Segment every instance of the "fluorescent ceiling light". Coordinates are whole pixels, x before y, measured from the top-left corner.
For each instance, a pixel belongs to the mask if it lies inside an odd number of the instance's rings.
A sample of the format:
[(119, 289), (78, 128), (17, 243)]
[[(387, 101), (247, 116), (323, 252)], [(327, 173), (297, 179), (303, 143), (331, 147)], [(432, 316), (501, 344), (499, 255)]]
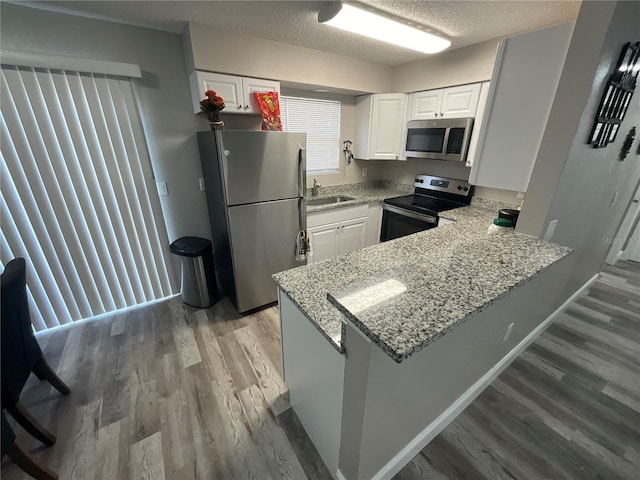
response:
[(347, 3), (337, 2), (332, 2), (318, 13), (318, 21), (331, 26), (413, 50), (429, 54), (436, 53), (446, 49), (451, 45), (450, 41), (435, 35), (392, 19), (355, 6)]

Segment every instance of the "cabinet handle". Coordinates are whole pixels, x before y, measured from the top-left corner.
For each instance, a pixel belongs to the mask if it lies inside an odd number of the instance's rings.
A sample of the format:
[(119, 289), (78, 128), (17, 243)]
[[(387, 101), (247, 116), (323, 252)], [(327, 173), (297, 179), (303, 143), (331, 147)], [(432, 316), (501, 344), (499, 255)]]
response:
[(245, 105), (244, 108), (245, 110), (249, 108), (249, 105)]
[(236, 107), (239, 109), (243, 108), (242, 107), (242, 105), (240, 104)]

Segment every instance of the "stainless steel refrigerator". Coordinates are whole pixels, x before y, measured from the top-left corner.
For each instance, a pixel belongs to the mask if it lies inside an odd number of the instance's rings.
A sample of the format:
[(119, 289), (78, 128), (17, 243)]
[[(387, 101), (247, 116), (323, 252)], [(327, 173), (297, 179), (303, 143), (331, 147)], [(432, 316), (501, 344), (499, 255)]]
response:
[(216, 273), (225, 292), (231, 299), (238, 312), (244, 312), (277, 301), (277, 293), (271, 274), (301, 265), (295, 260), (297, 233), (306, 229), (306, 207), (304, 197), (306, 182), (305, 134), (288, 132), (219, 130), (198, 133), (198, 139), (213, 238)]

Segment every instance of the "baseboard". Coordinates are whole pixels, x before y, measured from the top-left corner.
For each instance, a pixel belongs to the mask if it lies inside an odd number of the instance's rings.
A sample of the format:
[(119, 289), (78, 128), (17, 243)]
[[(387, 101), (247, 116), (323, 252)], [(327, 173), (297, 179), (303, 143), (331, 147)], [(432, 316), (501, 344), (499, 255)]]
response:
[(124, 313), (124, 312), (141, 308), (165, 301), (180, 295), (180, 293), (174, 293), (164, 297), (143, 303), (100, 314), (94, 316), (73, 321), (63, 324), (54, 326), (34, 333), (37, 337), (41, 334), (49, 333), (53, 331), (60, 331), (81, 324), (113, 316)]
[[(560, 306), (481, 378), (464, 393), (446, 410), (420, 433), (373, 476), (371, 480), (385, 480), (390, 479), (397, 473), (453, 420), (488, 386), (541, 334), (546, 330), (555, 319), (587, 289), (597, 280), (599, 274), (596, 274), (574, 293)], [(346, 480), (338, 470), (337, 479)]]
[(346, 479), (343, 475), (339, 469), (338, 468), (336, 475), (336, 479), (339, 480), (346, 480)]

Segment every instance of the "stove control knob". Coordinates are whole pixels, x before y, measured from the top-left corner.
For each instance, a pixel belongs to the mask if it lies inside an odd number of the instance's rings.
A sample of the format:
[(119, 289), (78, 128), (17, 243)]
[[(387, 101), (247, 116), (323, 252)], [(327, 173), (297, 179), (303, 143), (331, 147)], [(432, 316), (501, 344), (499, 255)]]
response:
[(466, 193), (469, 189), (469, 188), (465, 186), (463, 189)]
[(462, 190), (463, 187), (460, 185), (458, 185), (457, 189), (460, 190)]

